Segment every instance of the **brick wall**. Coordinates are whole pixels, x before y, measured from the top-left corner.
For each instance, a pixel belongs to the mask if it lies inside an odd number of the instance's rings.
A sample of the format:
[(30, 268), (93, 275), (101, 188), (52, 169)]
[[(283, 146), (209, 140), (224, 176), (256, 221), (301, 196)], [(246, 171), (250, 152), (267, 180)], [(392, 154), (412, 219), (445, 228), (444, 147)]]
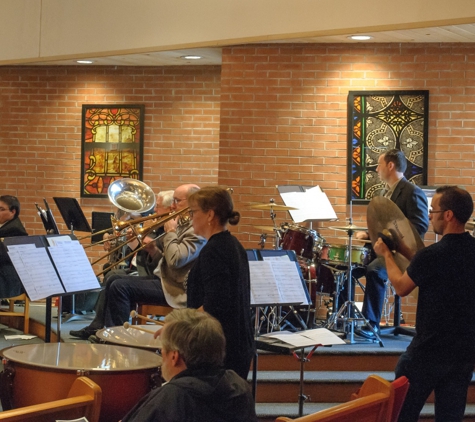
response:
[[(194, 182), (202, 185), (216, 183), (218, 159), (220, 99), (220, 68), (214, 66), (192, 67), (122, 67), (0, 67), (0, 142), (1, 146), (0, 165), (1, 171), (0, 192), (17, 195), (22, 205), (21, 218), (30, 234), (44, 234), (44, 228), (34, 206), (37, 201), (43, 208), (43, 197), (48, 200), (61, 232), (67, 231), (52, 198), (56, 196), (77, 198), (89, 222), (92, 211), (115, 211), (108, 198), (100, 199), (80, 198), (81, 134), (81, 113), (83, 104), (145, 104), (144, 156), (144, 181), (156, 192), (171, 189), (182, 183)], [(96, 257), (101, 248), (87, 251), (91, 257)]]
[[(221, 113), (219, 182), (236, 187), (234, 196), (244, 212), (239, 238), (249, 247), (257, 247), (260, 230), (253, 225), (273, 225), (268, 212), (248, 209), (245, 205), (252, 201), (267, 202), (272, 198), (280, 199), (275, 186), (282, 184), (318, 185), (325, 190), (340, 220), (336, 225), (343, 225), (349, 216), (349, 207), (346, 203), (347, 151), (346, 131), (347, 95), (349, 90), (372, 90), (425, 89), (430, 90), (428, 185), (461, 184), (474, 194), (475, 124), (475, 54), (472, 44), (355, 44), (301, 45), (265, 45), (224, 48), (221, 81)], [(345, 243), (338, 237), (346, 234), (326, 228), (336, 223), (319, 223), (317, 229), (330, 243)], [(406, 321), (414, 322), (415, 307), (413, 298), (403, 298), (403, 310)], [(353, 223), (366, 227), (366, 206), (353, 206)], [(276, 213), (277, 224), (290, 220), (288, 214), (281, 211)], [(430, 244), (435, 237), (431, 234), (426, 237)]]
[[(236, 207), (242, 214), (242, 224), (232, 229), (246, 248), (257, 248), (261, 231), (255, 225), (272, 225), (269, 211), (252, 210), (247, 206), (252, 202), (268, 202), (271, 197), (282, 203), (275, 186), (281, 184), (319, 185), (326, 191), (342, 225), (349, 216), (349, 207), (346, 203), (346, 114), (347, 94), (349, 90), (426, 89), (430, 90), (430, 112), (428, 184), (462, 184), (474, 195), (475, 121), (475, 53), (471, 44), (376, 44), (271, 45), (224, 48), (222, 67), (122, 67), (0, 67), (0, 115), (1, 169), (0, 192), (18, 194), (23, 205), (22, 218), (31, 234), (44, 233), (39, 217), (35, 214), (34, 203), (57, 196), (77, 197), (89, 219), (91, 211), (110, 211), (114, 208), (106, 200), (79, 199), (81, 105), (85, 103), (145, 103), (145, 182), (155, 190), (172, 188), (182, 182), (193, 181), (203, 185), (217, 182), (234, 188)], [(314, 227), (331, 243), (343, 243), (342, 234), (327, 228), (334, 223), (320, 223)], [(353, 223), (365, 226), (366, 206), (353, 206)], [(414, 300), (405, 298), (402, 302), (406, 320), (413, 321), (415, 309)], [(281, 211), (276, 213), (275, 223), (290, 222), (289, 214)], [(434, 235), (427, 235), (427, 241), (433, 241)], [(268, 238), (266, 247), (271, 247), (272, 239)], [(60, 216), (52, 207), (58, 221)]]

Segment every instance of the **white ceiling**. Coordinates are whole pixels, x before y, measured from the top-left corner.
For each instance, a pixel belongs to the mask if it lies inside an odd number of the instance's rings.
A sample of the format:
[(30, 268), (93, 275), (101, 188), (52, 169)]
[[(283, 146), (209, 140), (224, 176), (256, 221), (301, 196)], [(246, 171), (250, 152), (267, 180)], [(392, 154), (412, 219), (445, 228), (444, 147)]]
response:
[[(116, 66), (151, 66), (182, 65), (221, 65), (221, 47), (214, 48), (200, 48), (170, 51), (161, 51), (138, 54), (96, 57), (87, 58), (94, 61), (93, 65)], [(372, 39), (363, 43), (475, 43), (475, 24), (456, 25), (436, 27), (365, 33), (365, 35), (372, 35)], [(361, 43), (348, 38), (349, 34), (341, 35), (301, 38), (271, 41), (265, 41), (265, 43)], [(29, 63), (23, 63), (27, 65), (78, 65), (74, 59)], [(185, 60), (180, 57), (191, 54), (203, 56), (202, 60)]]

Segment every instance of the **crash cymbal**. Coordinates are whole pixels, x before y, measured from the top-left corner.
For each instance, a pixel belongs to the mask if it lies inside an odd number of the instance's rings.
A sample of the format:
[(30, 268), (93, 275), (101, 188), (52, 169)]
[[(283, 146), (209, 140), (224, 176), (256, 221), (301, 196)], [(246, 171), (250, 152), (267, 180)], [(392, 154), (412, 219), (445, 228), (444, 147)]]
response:
[(259, 204), (251, 205), (250, 208), (255, 209), (265, 210), (284, 211), (293, 210), (297, 210), (297, 208), (282, 205), (273, 203), (269, 203), (265, 204)]
[(331, 226), (327, 228), (329, 229), (343, 231), (348, 231), (350, 230), (355, 231), (365, 231), (368, 229), (364, 227), (359, 227), (352, 224), (351, 225), (341, 226)]
[(279, 230), (279, 228), (271, 226), (264, 226), (256, 225), (255, 228), (263, 231), (267, 231), (271, 232), (275, 230)]
[[(389, 199), (382, 196), (372, 197), (367, 209), (367, 215), (368, 231), (373, 247), (381, 233), (388, 235), (395, 244), (399, 241), (403, 241), (410, 249), (411, 251), (415, 252), (424, 247), (424, 243), (410, 222), (396, 204)], [(409, 264), (408, 260), (397, 251), (394, 256), (396, 263), (403, 273)]]

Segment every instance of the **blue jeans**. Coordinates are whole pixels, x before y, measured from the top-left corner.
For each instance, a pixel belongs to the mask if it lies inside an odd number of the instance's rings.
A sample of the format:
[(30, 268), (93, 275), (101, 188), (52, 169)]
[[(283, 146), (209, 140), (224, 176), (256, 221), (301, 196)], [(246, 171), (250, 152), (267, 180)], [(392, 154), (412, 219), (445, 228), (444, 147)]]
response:
[(378, 257), (368, 265), (366, 273), (366, 284), (362, 312), (365, 318), (368, 319), (373, 326), (378, 327), (380, 323), (385, 294), (385, 288), (386, 290), (385, 282), (388, 278), (387, 272), (383, 258)]
[(115, 279), (110, 285), (106, 294), (107, 301), (106, 308), (111, 313), (105, 315), (110, 317), (112, 325), (117, 326), (122, 325), (129, 320), (130, 311), (134, 309), (137, 302), (143, 302), (148, 304), (163, 305), (167, 305), (160, 279), (153, 276), (127, 276), (119, 279)]
[(450, 363), (444, 362), (438, 362), (431, 359), (417, 359), (417, 362), (405, 352), (400, 358), (395, 370), (396, 378), (405, 375), (409, 380), (410, 386), (399, 417), (399, 422), (417, 422), (421, 411), (432, 390), (435, 394), (435, 422), (454, 422), (463, 420), (467, 397), (467, 392), (474, 370), (474, 364), (458, 360)]

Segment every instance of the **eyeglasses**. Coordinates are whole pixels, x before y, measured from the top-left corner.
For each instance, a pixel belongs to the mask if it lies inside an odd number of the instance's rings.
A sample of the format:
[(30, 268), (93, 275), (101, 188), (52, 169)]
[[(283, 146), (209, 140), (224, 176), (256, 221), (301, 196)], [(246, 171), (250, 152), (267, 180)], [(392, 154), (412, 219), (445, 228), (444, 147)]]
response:
[(199, 209), (195, 209), (195, 210), (190, 209), (188, 212), (190, 217), (193, 218), (194, 212), (195, 214), (198, 210), (199, 212)]
[(7, 208), (0, 207), (0, 212), (7, 211), (9, 211), (9, 209)]
[(176, 204), (180, 203), (181, 202), (186, 200), (186, 198), (183, 199), (173, 198), (173, 203)]
[(448, 210), (439, 210), (435, 211), (431, 209), (428, 210), (429, 214), (440, 213), (447, 211)]

